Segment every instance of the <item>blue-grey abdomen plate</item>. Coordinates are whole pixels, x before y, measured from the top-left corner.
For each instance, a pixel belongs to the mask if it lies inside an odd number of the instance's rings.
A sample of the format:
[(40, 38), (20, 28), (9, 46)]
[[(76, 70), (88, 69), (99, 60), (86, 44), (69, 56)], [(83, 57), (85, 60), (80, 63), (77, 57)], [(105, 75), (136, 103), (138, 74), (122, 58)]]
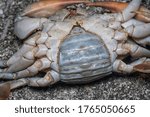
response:
[(71, 83), (85, 83), (93, 81), (111, 74), (112, 70), (112, 67), (110, 59), (110, 55), (104, 43), (101, 38), (96, 35), (87, 32), (83, 32), (85, 33), (76, 34), (68, 36), (60, 46), (60, 58), (59, 62), (60, 70), (60, 77), (62, 82)]

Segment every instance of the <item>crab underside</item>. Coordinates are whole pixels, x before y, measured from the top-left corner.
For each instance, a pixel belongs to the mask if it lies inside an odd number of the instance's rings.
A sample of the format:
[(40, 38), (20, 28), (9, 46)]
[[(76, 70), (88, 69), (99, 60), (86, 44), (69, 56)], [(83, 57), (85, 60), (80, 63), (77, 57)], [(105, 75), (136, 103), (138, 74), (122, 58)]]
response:
[[(150, 52), (149, 48), (150, 44), (150, 26), (148, 13), (142, 13), (140, 5), (141, 0), (134, 0), (118, 13), (108, 14), (96, 14), (91, 17), (87, 11), (83, 9), (77, 10), (73, 16), (71, 11), (62, 8), (65, 6), (76, 3), (84, 3), (90, 6), (101, 6), (101, 3), (91, 3), (87, 1), (79, 0), (71, 1), (73, 0), (65, 1), (43, 1), (45, 5), (44, 9), (41, 5), (42, 1), (38, 2), (34, 4), (26, 9), (23, 15), (27, 15), (29, 17), (23, 17), (15, 23), (15, 34), (21, 39), (26, 39), (21, 49), (16, 53), (7, 61), (0, 61), (1, 72), (0, 77), (1, 80), (10, 80), (0, 85), (0, 99), (4, 99), (8, 97), (10, 91), (16, 88), (26, 85), (36, 87), (43, 87), (51, 85), (59, 81), (70, 83), (85, 83), (93, 81), (106, 76), (113, 72), (124, 73), (140, 72), (145, 73), (150, 73)], [(124, 59), (130, 55), (133, 61), (127, 64), (124, 60)], [(36, 77), (36, 75), (41, 72), (47, 74), (43, 77)], [(58, 2), (60, 4), (54, 4)], [(51, 15), (51, 17), (45, 18)]]

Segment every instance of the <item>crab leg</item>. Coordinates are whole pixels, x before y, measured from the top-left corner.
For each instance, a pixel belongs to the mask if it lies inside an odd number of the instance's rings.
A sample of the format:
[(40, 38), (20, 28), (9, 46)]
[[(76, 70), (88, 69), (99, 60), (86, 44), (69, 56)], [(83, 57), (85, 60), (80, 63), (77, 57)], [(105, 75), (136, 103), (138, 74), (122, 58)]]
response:
[(150, 59), (146, 58), (142, 58), (130, 64), (127, 64), (120, 60), (116, 60), (113, 65), (113, 71), (120, 73), (126, 73), (137, 72), (135, 71), (146, 73), (150, 73)]
[[(7, 61), (9, 62), (6, 62), (6, 65), (9, 67), (2, 70), (1, 68), (1, 72), (6, 72), (10, 73), (15, 72), (22, 70), (26, 68), (34, 63), (35, 55), (36, 51), (37, 53), (38, 48), (36, 47), (35, 47), (30, 51), (29, 51), (23, 55), (18, 57), (19, 58), (15, 58), (17, 59), (17, 62), (13, 56), (13, 58), (9, 58), (11, 59)], [(14, 63), (13, 61), (14, 58)]]
[(10, 73), (15, 72), (16, 72), (24, 69), (33, 64), (35, 59), (35, 55), (34, 57), (36, 50), (37, 52), (37, 48), (36, 47), (32, 49), (33, 50), (28, 52), (19, 59), (18, 62), (16, 62), (10, 66), (8, 67), (10, 68), (6, 69), (6, 72), (12, 72)]
[(126, 8), (128, 5), (128, 3), (119, 2), (115, 2), (111, 1), (112, 2), (108, 1), (106, 2), (104, 1), (99, 1), (95, 2), (88, 3), (85, 5), (89, 6), (102, 7), (107, 9), (111, 11), (112, 12), (119, 12)]
[(48, 17), (54, 14), (59, 10), (63, 8), (67, 5), (75, 4), (80, 3), (86, 3), (89, 1), (83, 0), (41, 0), (41, 1), (34, 3), (26, 8), (23, 15), (25, 15), (31, 17)]
[(109, 14), (105, 15), (112, 18), (112, 20), (121, 22), (125, 22), (133, 18), (136, 14), (135, 12), (139, 9), (141, 2), (141, 0), (132, 0), (132, 2), (130, 2), (130, 3), (127, 8), (126, 8), (121, 12), (115, 14), (107, 15)]
[(0, 84), (0, 100), (3, 100), (8, 98), (10, 93), (10, 85), (7, 81), (7, 83), (4, 83)]
[[(36, 30), (38, 30), (42, 28), (43, 27), (43, 23), (47, 21), (47, 19), (37, 19), (29, 18), (25, 18), (21, 20), (16, 23), (15, 24), (15, 33), (20, 39), (24, 39), (28, 37), (30, 35)], [(12, 65), (13, 64), (20, 59), (21, 59), (24, 54), (33, 49), (36, 45), (37, 44), (44, 43), (48, 37), (47, 33), (43, 32), (39, 32), (41, 31), (38, 32), (31, 36), (24, 42), (24, 44), (21, 49), (19, 49), (17, 53), (16, 53), (8, 60), (7, 65), (8, 66)]]
[(8, 69), (6, 69), (6, 72), (16, 72), (24, 69), (28, 67), (34, 63), (35, 58), (40, 58), (44, 56), (46, 56), (48, 49), (46, 46), (47, 45), (41, 44), (40, 44), (36, 47), (35, 47), (30, 51), (29, 51), (20, 57), (20, 59), (16, 62), (8, 67)]
[(136, 20), (137, 19), (132, 19), (120, 25), (124, 28), (126, 28), (132, 25), (136, 26), (140, 25), (144, 25), (146, 23)]
[(129, 53), (131, 53), (129, 54), (133, 57), (139, 58), (140, 57), (150, 57), (150, 51), (149, 50), (138, 45), (133, 42), (129, 41), (128, 42), (128, 43), (123, 44), (119, 44), (118, 47), (117, 51), (116, 51), (118, 55), (125, 55)]
[(24, 54), (30, 50), (34, 49), (32, 48), (34, 47), (26, 44), (24, 44), (21, 49), (17, 50), (19, 51), (13, 55), (6, 63), (7, 66), (9, 66), (13, 64), (19, 60), (20, 60), (23, 55)]
[(134, 71), (136, 71), (146, 73), (150, 73), (150, 59), (145, 62), (141, 64), (135, 65), (134, 67)]
[[(105, 7), (104, 8), (108, 9), (112, 12), (120, 12), (124, 10), (129, 4), (128, 3), (118, 2), (95, 2), (91, 3), (87, 3), (88, 6)], [(136, 14), (136, 19), (137, 19), (144, 22), (150, 22), (150, 10), (142, 6), (136, 11), (134, 11)]]
[[(23, 70), (22, 68), (25, 68), (25, 66), (28, 66), (30, 63), (29, 61), (29, 64), (27, 63), (26, 63), (27, 65), (23, 64), (22, 66), (24, 67), (21, 67), (17, 68), (15, 65), (12, 67), (10, 67), (7, 71), (6, 69), (6, 73), (2, 72), (0, 75), (0, 79), (3, 79), (10, 80), (22, 78), (29, 77), (36, 75), (38, 73), (40, 72), (38, 71), (46, 70), (44, 69), (50, 68), (51, 62), (50, 60), (49, 62), (49, 59), (45, 57), (45, 58), (40, 59), (35, 62), (34, 64), (29, 67), (26, 67), (28, 69)], [(34, 62), (33, 60), (32, 62)], [(19, 64), (20, 66), (20, 63)], [(20, 71), (21, 70), (23, 71)]]
[[(129, 35), (130, 36), (136, 38), (143, 38), (149, 36), (150, 36), (150, 23), (146, 23), (148, 24), (138, 25), (136, 26), (132, 25), (128, 27), (125, 29)], [(142, 34), (141, 32), (142, 30)]]
[[(3, 70), (1, 68), (0, 72), (14, 72), (22, 70), (26, 68), (34, 63), (34, 59), (37, 58), (39, 58), (46, 55), (48, 50), (48, 49), (44, 44), (40, 44), (41, 41), (41, 43), (43, 42), (47, 39), (47, 35), (45, 39), (43, 36), (40, 36), (42, 37), (37, 39), (35, 35), (32, 39), (31, 37), (30, 39), (26, 41), (22, 48), (15, 54), (6, 62), (7, 61), (0, 61), (0, 67), (2, 68), (6, 67), (5, 68), (7, 69)], [(36, 44), (36, 43), (39, 43), (37, 47)], [(7, 66), (8, 68), (6, 68)]]
[(60, 80), (58, 75), (53, 71), (49, 71), (43, 78), (41, 77), (25, 78), (12, 81), (9, 81), (5, 83), (0, 84), (0, 100), (5, 99), (7, 99), (9, 96), (11, 90), (24, 86), (29, 85), (27, 86), (36, 87), (45, 87), (53, 84), (59, 81)]
[(148, 37), (147, 37), (143, 39), (134, 39), (137, 43), (143, 45), (145, 47), (147, 46), (145, 45), (150, 46), (150, 36)]
[(141, 6), (140, 11), (136, 11), (135, 13), (137, 14), (136, 16), (136, 20), (137, 19), (144, 22), (149, 23), (150, 23), (150, 10), (144, 7), (142, 7)]
[(119, 15), (118, 13), (118, 18), (115, 18), (118, 20), (122, 22), (128, 21), (128, 20), (132, 18), (136, 15), (135, 10), (136, 12), (139, 8), (142, 0), (132, 0), (132, 3), (131, 1), (127, 8), (125, 8)]
[(150, 23), (146, 23), (148, 24), (132, 19), (122, 24), (122, 27), (124, 27), (126, 32), (128, 32), (126, 33), (130, 35), (129, 36), (133, 37), (134, 40), (138, 43), (144, 45), (142, 46), (150, 45)]
[(34, 49), (36, 45), (36, 41), (39, 37), (39, 36), (36, 32), (36, 35), (35, 35), (27, 40), (26, 40), (24, 45), (9, 59), (6, 64), (7, 64), (8, 67), (14, 64), (23, 58), (24, 59), (23, 55), (32, 50), (33, 50), (33, 47)]
[(1, 73), (6, 72), (12, 72), (10, 73), (14, 72), (24, 69), (29, 66), (33, 64), (34, 62), (34, 56), (32, 54), (33, 51), (29, 52), (31, 51), (27, 52), (24, 56), (23, 53), (22, 54), (20, 50), (19, 52), (18, 52), (6, 62), (7, 61), (0, 61), (0, 67), (2, 68), (6, 68), (4, 69), (0, 69), (0, 71)]

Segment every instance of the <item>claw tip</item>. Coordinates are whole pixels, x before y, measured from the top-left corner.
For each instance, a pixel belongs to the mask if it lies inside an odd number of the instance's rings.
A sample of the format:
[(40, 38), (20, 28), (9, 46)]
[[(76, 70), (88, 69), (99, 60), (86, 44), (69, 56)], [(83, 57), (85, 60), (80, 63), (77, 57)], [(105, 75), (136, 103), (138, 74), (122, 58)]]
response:
[(150, 73), (150, 62), (146, 62), (146, 63), (141, 64), (134, 67), (135, 70), (141, 72), (146, 73)]

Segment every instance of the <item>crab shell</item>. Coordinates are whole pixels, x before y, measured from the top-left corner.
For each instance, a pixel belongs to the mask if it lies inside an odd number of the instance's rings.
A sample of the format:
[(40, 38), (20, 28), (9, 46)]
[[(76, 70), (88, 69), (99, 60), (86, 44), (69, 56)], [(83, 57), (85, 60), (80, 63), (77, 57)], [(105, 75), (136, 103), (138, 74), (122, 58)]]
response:
[[(106, 38), (111, 38), (114, 32), (114, 30), (110, 28), (107, 28), (108, 24), (106, 21), (100, 20), (99, 16), (94, 16), (88, 18), (82, 17), (76, 17), (76, 19), (67, 19), (64, 21), (59, 21), (55, 22), (47, 20), (45, 23), (41, 24), (36, 27), (33, 23), (32, 24), (33, 19), (28, 18), (16, 23), (15, 28), (16, 35), (20, 38), (25, 38), (29, 35), (34, 31), (39, 28), (38, 26), (42, 25), (44, 26), (42, 29), (41, 34), (45, 35), (46, 39), (42, 39), (42, 35), (40, 39), (45, 41), (40, 42), (37, 40), (38, 45), (42, 44), (46, 45), (47, 50), (48, 50), (46, 54), (48, 58), (52, 61), (51, 66), (55, 79), (59, 79), (55, 77), (60, 77), (61, 81), (69, 83), (85, 83), (93, 81), (105, 76), (106, 76), (112, 73), (112, 63), (114, 62), (116, 54), (112, 52), (112, 49), (116, 49), (117, 44), (117, 40), (110, 41), (110, 43), (106, 42)], [(88, 29), (92, 27), (97, 27), (99, 31), (95, 33), (95, 29), (93, 30)], [(37, 20), (37, 22), (41, 21), (42, 19), (34, 19), (34, 21)], [(33, 25), (37, 28), (32, 28), (28, 27)], [(25, 22), (30, 24), (28, 25), (23, 25)], [(27, 43), (30, 39), (29, 39), (25, 42)], [(29, 31), (30, 29), (30, 32), (26, 33), (25, 32)], [(94, 23), (92, 22), (95, 21)], [(23, 34), (21, 33), (24, 32)]]
[[(129, 20), (136, 15), (135, 13), (129, 12), (139, 8), (141, 0), (135, 3), (135, 0), (131, 2), (128, 8), (123, 11), (123, 14), (109, 14), (89, 16), (77, 16), (70, 18), (63, 19), (59, 19), (54, 21), (50, 19), (44, 18), (24, 18), (15, 24), (15, 34), (21, 39), (25, 39), (28, 37), (30, 38), (24, 43), (35, 46), (38, 46), (38, 51), (33, 52), (33, 56), (35, 56), (39, 59), (45, 56), (49, 59), (50, 63), (49, 61), (50, 72), (55, 82), (60, 80), (64, 82), (71, 83), (85, 83), (93, 81), (105, 76), (109, 75), (113, 71), (117, 71), (119, 65), (114, 65), (114, 62), (127, 56), (126, 54), (130, 53), (134, 57), (149, 57), (150, 51), (142, 48), (142, 54), (140, 47), (127, 41), (129, 36), (136, 38), (143, 38), (149, 36), (149, 31), (150, 26), (142, 22), (135, 20)], [(133, 72), (133, 66), (128, 68), (127, 72)], [(14, 67), (10, 67), (7, 72), (11, 71), (15, 72)], [(64, 10), (60, 11), (60, 16), (66, 13)], [(30, 37), (29, 36), (37, 30), (41, 30), (37, 33), (36, 33)], [(15, 59), (12, 59), (7, 62), (7, 64), (11, 63)], [(136, 48), (140, 48), (140, 51), (135, 52)], [(143, 34), (139, 33), (140, 30), (143, 30)], [(138, 27), (138, 25), (143, 25), (142, 27)], [(27, 55), (27, 59), (31, 57)], [(125, 45), (125, 42), (130, 43)], [(135, 29), (133, 25), (137, 26)], [(35, 38), (39, 35), (38, 39)], [(131, 6), (137, 6), (134, 8)], [(131, 49), (125, 49), (129, 47)], [(126, 66), (122, 65), (123, 66), (126, 68)], [(117, 66), (118, 67), (113, 67), (113, 66)], [(25, 65), (22, 66), (26, 66), (26, 62)], [(44, 69), (44, 67), (40, 69)], [(125, 46), (125, 48), (122, 47)], [(121, 64), (120, 63), (115, 64)]]

